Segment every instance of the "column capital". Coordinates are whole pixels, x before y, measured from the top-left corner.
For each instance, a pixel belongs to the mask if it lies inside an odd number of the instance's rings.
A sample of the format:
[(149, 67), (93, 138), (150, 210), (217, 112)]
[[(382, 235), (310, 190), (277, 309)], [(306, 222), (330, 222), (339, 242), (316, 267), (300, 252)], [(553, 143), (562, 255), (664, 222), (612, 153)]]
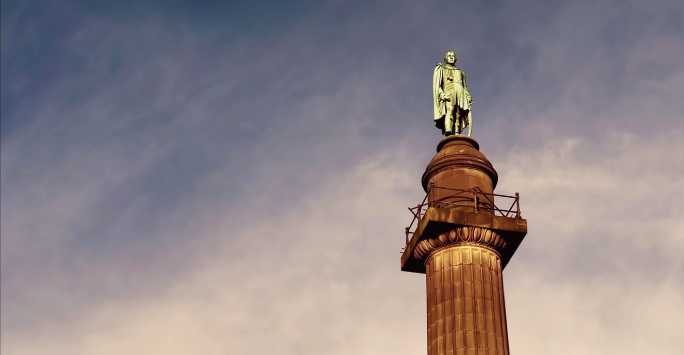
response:
[(439, 234), (434, 237), (421, 240), (416, 246), (413, 251), (413, 257), (424, 262), (431, 253), (446, 246), (462, 244), (475, 245), (490, 249), (496, 253), (500, 257), (505, 250), (507, 245), (506, 241), (500, 234), (493, 230), (487, 228), (474, 226), (457, 226), (446, 232)]

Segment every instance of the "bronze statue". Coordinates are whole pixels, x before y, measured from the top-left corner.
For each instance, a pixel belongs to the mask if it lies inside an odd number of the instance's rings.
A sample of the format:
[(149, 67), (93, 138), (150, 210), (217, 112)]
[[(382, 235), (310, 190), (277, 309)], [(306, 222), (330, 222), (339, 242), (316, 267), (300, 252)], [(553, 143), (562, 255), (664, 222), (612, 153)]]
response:
[(433, 77), (433, 89), (434, 117), (435, 125), (442, 130), (443, 135), (448, 136), (456, 134), (461, 134), (467, 126), (468, 132), (467, 136), (471, 136), (472, 130), (472, 98), (467, 87), (465, 73), (455, 66), (457, 59), (455, 50), (447, 50), (443, 57), (443, 61), (437, 64), (434, 70)]

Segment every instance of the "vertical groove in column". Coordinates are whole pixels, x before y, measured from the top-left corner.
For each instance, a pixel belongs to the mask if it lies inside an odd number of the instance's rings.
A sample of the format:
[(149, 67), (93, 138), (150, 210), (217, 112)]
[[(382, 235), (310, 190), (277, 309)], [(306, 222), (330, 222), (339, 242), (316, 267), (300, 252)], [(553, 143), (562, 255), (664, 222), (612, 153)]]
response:
[(426, 302), (427, 316), (426, 314), (427, 321), (426, 323), (427, 339), (426, 343), (427, 347), (427, 354), (433, 353), (431, 351), (430, 340), (432, 337), (432, 333), (430, 329), (432, 322), (431, 317), (432, 313), (430, 310), (432, 303), (431, 298), (432, 292), (430, 292), (430, 287), (432, 287), (432, 283), (431, 280), (432, 274), (430, 271), (431, 263), (426, 263), (426, 289), (427, 293), (426, 298)]
[(480, 248), (471, 248), (473, 255), (473, 283), (474, 305), (474, 332), (475, 342), (474, 346), (476, 354), (480, 354), (483, 346), (485, 342), (483, 338), (483, 318), (484, 312), (482, 308), (483, 295), (481, 291), (482, 286), (481, 281), (481, 273), (482, 253)]
[(467, 305), (470, 309), (466, 309), (466, 320), (467, 332), (466, 345), (468, 354), (476, 354), (477, 341), (476, 336), (476, 304), (474, 274), (475, 276), (474, 265), (474, 257), (473, 248), (468, 247), (464, 250), (467, 254), (466, 259), (468, 263), (466, 266), (466, 274), (465, 274), (468, 283), (465, 285), (466, 297), (469, 298)]
[(503, 283), (500, 257), (491, 250), (475, 245), (456, 244), (436, 251), (428, 257), (426, 264), (428, 355), (453, 355), (466, 354), (509, 355), (503, 292)]
[(443, 354), (444, 332), (444, 320), (445, 316), (444, 307), (444, 292), (445, 292), (443, 275), (445, 254), (441, 254), (437, 256), (437, 261), (436, 265), (439, 275), (438, 279), (440, 283), (438, 288), (437, 315), (437, 334), (436, 332), (437, 340), (437, 354)]
[(487, 354), (496, 354), (496, 337), (495, 339), (496, 315), (497, 309), (494, 305), (494, 299), (493, 290), (495, 289), (492, 285), (495, 280), (493, 273), (495, 257), (490, 254), (487, 258), (485, 282), (486, 286), (485, 290), (487, 310), (487, 327), (488, 331), (487, 336)]
[(499, 282), (499, 288), (502, 301), (501, 302), (502, 306), (501, 309), (503, 321), (502, 320), (503, 332), (503, 337), (506, 341), (504, 342), (505, 348), (504, 350), (507, 355), (510, 353), (509, 347), (507, 329), (507, 320), (506, 315), (505, 298), (504, 291), (503, 278), (500, 273)]
[(442, 254), (438, 256), (437, 265), (436, 265), (439, 275), (438, 279), (440, 283), (438, 290), (438, 308), (437, 333), (436, 332), (437, 340), (437, 354), (443, 354), (444, 336), (445, 335), (444, 328), (444, 320), (445, 316), (444, 307), (444, 294), (445, 290), (443, 286), (444, 284), (444, 261), (446, 254)]
[(460, 297), (460, 303), (459, 301), (460, 309), (458, 315), (460, 322), (460, 326), (459, 333), (460, 337), (459, 347), (459, 351), (461, 354), (465, 354), (466, 348), (466, 338), (465, 313), (466, 308), (465, 283), (464, 271), (465, 265), (464, 258), (464, 254), (460, 252), (455, 252), (458, 256), (460, 261), (459, 270), (459, 279), (458, 290)]
[[(445, 307), (446, 311), (445, 326), (445, 347), (444, 354), (453, 354), (453, 323), (454, 309), (453, 304), (454, 300), (453, 293), (453, 287), (447, 288)], [(444, 280), (445, 284), (451, 284), (452, 275), (452, 268), (454, 253), (447, 253), (446, 256), (444, 272)]]
[(480, 295), (480, 303), (479, 301), (480, 311), (479, 318), (481, 342), (479, 344), (484, 355), (488, 354), (487, 349), (487, 336), (488, 332), (487, 325), (487, 317), (489, 314), (489, 310), (486, 305), (486, 295), (485, 288), (486, 290), (485, 275), (484, 277), (487, 263), (488, 265), (489, 255), (483, 251), (480, 254), (480, 262), (478, 266), (479, 282), (478, 291)]
[[(498, 329), (497, 339), (498, 345), (497, 347), (502, 354), (506, 354), (505, 350), (507, 347), (507, 338), (504, 338), (505, 331), (506, 325), (504, 324), (505, 320), (504, 316), (502, 291), (500, 287), (497, 287), (499, 290), (499, 292), (495, 292), (497, 299), (497, 303), (499, 310), (497, 314), (499, 321), (497, 325)], [(500, 286), (501, 275), (496, 275), (496, 285)], [(499, 260), (496, 264), (500, 265)]]

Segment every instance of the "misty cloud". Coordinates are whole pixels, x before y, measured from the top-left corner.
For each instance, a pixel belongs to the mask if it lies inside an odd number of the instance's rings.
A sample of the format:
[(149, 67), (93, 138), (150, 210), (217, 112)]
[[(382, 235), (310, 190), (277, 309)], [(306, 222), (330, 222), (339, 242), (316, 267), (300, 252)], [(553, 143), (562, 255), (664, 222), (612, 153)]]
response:
[(342, 2), (244, 9), (238, 5), (189, 6), (180, 0), (165, 6), (152, 0), (132, 7), (98, 7), (76, 3), (62, 6), (49, 0), (44, 7), (2, 3), (2, 352), (14, 354), (223, 353), (344, 354), (413, 353), (425, 352), (424, 278), (398, 271), (408, 206), (423, 198), (418, 181), (439, 137), (431, 123), (429, 81), (432, 67), (445, 47), (455, 47), (472, 86), (475, 109), (475, 137), (500, 174), (499, 192), (519, 192), (530, 232), (504, 273), (511, 349), (515, 353), (678, 354), (682, 344), (675, 324), (682, 322), (684, 265), (679, 259), (684, 249), (682, 127), (684, 79), (683, 8), (679, 1), (650, 3), (611, 1), (563, 4), (401, 2), (352, 5)]

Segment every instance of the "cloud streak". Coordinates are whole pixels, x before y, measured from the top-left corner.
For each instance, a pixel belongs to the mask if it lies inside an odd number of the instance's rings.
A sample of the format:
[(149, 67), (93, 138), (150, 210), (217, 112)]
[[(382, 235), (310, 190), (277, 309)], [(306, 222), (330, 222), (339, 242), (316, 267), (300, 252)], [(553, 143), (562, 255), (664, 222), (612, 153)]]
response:
[[(398, 264), (407, 205), (420, 201), (419, 177), (434, 148), (438, 133), (429, 125), (429, 73), (443, 47), (458, 47), (476, 99), (476, 137), (500, 173), (500, 192), (520, 191), (531, 231), (505, 272), (511, 351), (531, 354), (572, 353), (676, 354), (682, 345), (672, 325), (681, 321), (684, 267), (678, 256), (684, 251), (681, 199), (684, 190), (681, 121), (684, 68), (677, 60), (684, 52), (681, 38), (682, 6), (676, 2), (647, 6), (606, 1), (593, 5), (537, 6), (428, 3), (372, 4), (358, 10), (333, 1), (307, 9), (307, 15), (257, 30), (250, 24), (201, 23), (204, 15), (163, 10), (135, 16), (124, 10), (107, 17), (74, 4), (75, 22), (50, 36), (40, 34), (50, 27), (45, 20), (30, 21), (30, 11), (3, 13), (3, 74), (2, 193), (2, 352), (14, 354), (214, 353), (259, 354), (412, 353), (425, 352), (424, 281), (419, 275), (400, 273)], [(455, 10), (464, 15), (463, 27), (440, 31)], [(53, 62), (32, 61), (30, 47), (52, 57)], [(540, 21), (519, 21), (523, 7)], [(25, 23), (34, 35), (14, 36)]]

